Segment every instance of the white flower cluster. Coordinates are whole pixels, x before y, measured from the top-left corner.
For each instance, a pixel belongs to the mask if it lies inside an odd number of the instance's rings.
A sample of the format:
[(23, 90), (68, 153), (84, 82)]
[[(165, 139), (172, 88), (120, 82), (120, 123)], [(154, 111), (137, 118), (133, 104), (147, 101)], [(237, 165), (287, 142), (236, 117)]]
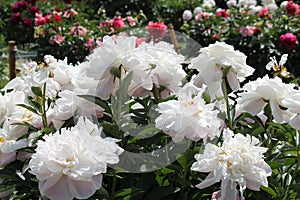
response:
[[(79, 96), (82, 95), (93, 95), (110, 104), (110, 98), (119, 90), (120, 81), (132, 74), (127, 93), (129, 96), (140, 99), (146, 97), (162, 97), (157, 110), (160, 115), (155, 119), (155, 126), (171, 137), (176, 144), (186, 138), (197, 142), (202, 138), (205, 144), (204, 154), (198, 154), (191, 170), (210, 173), (207, 178), (196, 187), (203, 188), (222, 180), (221, 196), (235, 199), (237, 195), (236, 184), (240, 185), (241, 191), (246, 188), (258, 191), (261, 185), (268, 186), (267, 178), (271, 173), (271, 169), (262, 158), (266, 148), (258, 147), (258, 139), (240, 134), (234, 134), (228, 129), (223, 130), (223, 143), (220, 147), (206, 142), (220, 136), (225, 125), (224, 115), (231, 116), (230, 108), (234, 106), (253, 115), (261, 115), (268, 104), (275, 122), (282, 123), (288, 122), (295, 128), (300, 129), (300, 93), (293, 84), (285, 84), (279, 77), (271, 78), (267, 76), (245, 84), (241, 89), (239, 84), (253, 73), (254, 69), (246, 64), (246, 56), (226, 43), (218, 42), (201, 49), (198, 56), (192, 59), (188, 69), (196, 69), (197, 74), (182, 87), (182, 80), (187, 76), (181, 65), (186, 59), (182, 56), (177, 54), (171, 45), (164, 42), (152, 43), (143, 43), (137, 46), (135, 37), (106, 37), (102, 40), (104, 44), (87, 57), (87, 61), (79, 63), (75, 66), (68, 64), (66, 60), (57, 60), (50, 56), (45, 56), (43, 64), (28, 63), (26, 72), (6, 85), (0, 98), (0, 121), (3, 125), (0, 131), (0, 167), (4, 166), (17, 159), (18, 149), (36, 146), (36, 153), (30, 156), (30, 172), (37, 177), (41, 194), (53, 199), (89, 198), (102, 185), (102, 173), (107, 171), (107, 164), (117, 164), (122, 150), (113, 139), (100, 137), (101, 129), (90, 121), (95, 118), (102, 118), (105, 109)], [(34, 132), (23, 138), (30, 128), (40, 130), (50, 125), (55, 127), (58, 131), (40, 138), (36, 144), (31, 142)], [(41, 92), (50, 102), (43, 102), (47, 108), (42, 108), (43, 114), (27, 108), (35, 105), (33, 101), (39, 101), (43, 98), (36, 94)], [(222, 85), (226, 81), (238, 97), (232, 104), (225, 93)], [(70, 129), (61, 128), (66, 121), (80, 116), (77, 124)], [(269, 70), (278, 64), (274, 57), (267, 67)], [(278, 67), (285, 63), (288, 56), (284, 56)], [(163, 99), (175, 95), (173, 100)], [(228, 197), (231, 191), (233, 196)]]
[(205, 147), (203, 154), (196, 154), (195, 156), (196, 162), (192, 164), (191, 170), (202, 172), (210, 172), (206, 179), (196, 186), (201, 189), (205, 188), (217, 182), (222, 181), (221, 186), (221, 193), (222, 199), (236, 199), (237, 195), (237, 183), (240, 185), (241, 193), (246, 187), (252, 190), (259, 191), (261, 185), (266, 186), (268, 185), (267, 177), (271, 175), (272, 171), (268, 164), (263, 160), (264, 156), (263, 155), (267, 150), (267, 148), (255, 146), (260, 142), (257, 138), (249, 136), (250, 135), (245, 136), (241, 134), (234, 134), (230, 129), (225, 129), (223, 132), (223, 145), (218, 146), (208, 143)]
[(108, 138), (103, 139), (100, 135), (102, 131), (97, 126), (87, 119), (80, 117), (77, 125), (70, 129), (61, 129), (61, 133), (56, 133), (43, 136), (44, 141), (40, 139), (37, 143), (36, 153), (33, 154), (29, 164), (30, 172), (36, 176), (39, 181), (39, 189), (42, 195), (45, 195), (51, 199), (64, 199), (64, 200), (76, 198), (82, 199), (90, 197), (95, 191), (101, 187), (102, 179), (102, 173), (106, 173), (107, 164), (114, 164), (119, 162), (118, 154), (119, 156), (123, 151), (115, 142), (115, 140)]

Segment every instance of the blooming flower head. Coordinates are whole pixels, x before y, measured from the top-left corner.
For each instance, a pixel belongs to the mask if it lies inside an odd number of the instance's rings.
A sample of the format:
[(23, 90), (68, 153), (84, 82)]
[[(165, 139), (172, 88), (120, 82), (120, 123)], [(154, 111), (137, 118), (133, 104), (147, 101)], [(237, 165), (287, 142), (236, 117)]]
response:
[(178, 142), (182, 141), (185, 137), (194, 141), (198, 141), (202, 139), (206, 140), (208, 137), (212, 139), (218, 135), (221, 124), (217, 116), (220, 111), (214, 110), (214, 103), (206, 104), (202, 98), (202, 94), (204, 91), (204, 89), (197, 88), (191, 84), (187, 84), (177, 94), (179, 100), (172, 100), (158, 104), (158, 112), (162, 114), (155, 120), (156, 126), (159, 129), (163, 130), (167, 134), (171, 136), (174, 142)]
[(115, 17), (110, 21), (111, 25), (111, 27), (113, 27), (115, 29), (120, 29), (124, 28), (125, 24), (124, 26), (124, 21), (122, 17), (120, 15), (119, 17)]
[(204, 0), (202, 4), (202, 8), (209, 9), (215, 6), (216, 4), (214, 0)]
[(285, 34), (280, 36), (280, 45), (285, 47), (288, 50), (292, 50), (296, 48), (297, 42), (298, 41), (296, 35), (295, 35), (292, 33), (287, 33)]
[(222, 199), (236, 199), (237, 195), (236, 184), (239, 184), (241, 192), (246, 188), (256, 191), (260, 190), (261, 185), (268, 187), (267, 177), (271, 175), (272, 171), (270, 167), (263, 159), (263, 154), (268, 150), (265, 148), (256, 146), (259, 142), (258, 138), (248, 135), (245, 136), (239, 133), (234, 135), (232, 131), (226, 128), (223, 133), (223, 143), (220, 147), (210, 143), (206, 144), (203, 154), (196, 154), (195, 156), (196, 162), (192, 164), (191, 170), (201, 172), (210, 172), (206, 179), (196, 186), (201, 189), (205, 188), (217, 182), (221, 181), (221, 193)]
[(256, 27), (252, 26), (245, 26), (247, 27), (242, 27), (239, 32), (240, 32), (243, 37), (251, 36), (258, 31)]
[(30, 172), (31, 173), (36, 176), (39, 181), (39, 188), (41, 195), (46, 196), (51, 199), (66, 199), (66, 200), (75, 198), (82, 199), (90, 197), (95, 191), (101, 187), (102, 179), (102, 173), (106, 173), (107, 164), (114, 164), (119, 162), (119, 156), (123, 150), (117, 145), (113, 139), (109, 138), (100, 138), (101, 130), (89, 120), (80, 117), (76, 126), (71, 129), (62, 129), (61, 133), (57, 132), (43, 137), (44, 140), (39, 140), (37, 143), (36, 153), (33, 154), (29, 164)]
[(217, 9), (216, 17), (217, 16), (218, 17), (222, 17), (229, 18), (230, 16), (229, 12), (228, 14), (227, 11), (224, 9)]
[(191, 20), (193, 15), (191, 11), (189, 10), (185, 10), (183, 13), (182, 18), (186, 21), (187, 21)]
[(132, 16), (128, 16), (127, 19), (130, 25), (131, 26), (135, 26), (136, 24), (136, 18), (135, 20)]
[(235, 0), (228, 0), (226, 3), (228, 7), (229, 8), (237, 6), (237, 1)]
[(12, 17), (10, 19), (10, 23), (13, 25), (18, 25), (22, 18), (21, 14), (19, 13), (14, 13)]
[(271, 18), (271, 15), (267, 14), (269, 13), (269, 9), (267, 8), (261, 8), (258, 13), (258, 15), (260, 18), (264, 18), (267, 17)]
[(161, 38), (166, 34), (167, 30), (167, 26), (162, 22), (161, 21), (155, 22), (150, 21), (146, 27), (147, 31), (149, 32), (149, 36), (152, 38), (156, 39)]
[(142, 43), (135, 49), (131, 52), (131, 56), (129, 56), (123, 59), (123, 64), (126, 71), (133, 73), (133, 79), (129, 87), (129, 94), (135, 96), (144, 97), (147, 95), (149, 95), (154, 88), (159, 88), (162, 86), (166, 88), (163, 92), (173, 92), (171, 93), (177, 92), (181, 85), (181, 81), (185, 78), (186, 74), (181, 65), (184, 61), (184, 57), (182, 55), (178, 55), (174, 49), (173, 46), (165, 42), (151, 42), (149, 43)]
[(222, 70), (226, 68), (230, 68), (227, 78), (229, 82), (230, 87), (234, 90), (239, 89), (239, 82), (244, 81), (246, 77), (252, 75), (254, 69), (246, 64), (246, 56), (242, 53), (234, 49), (234, 47), (223, 42), (216, 42), (215, 44), (211, 44), (207, 47), (200, 49), (200, 55), (197, 57), (191, 60), (191, 64), (188, 68), (196, 69), (199, 73), (196, 78), (198, 82), (207, 85), (208, 92), (212, 96), (220, 95), (221, 87), (221, 83), (223, 74)]
[(294, 15), (300, 12), (300, 10), (299, 5), (295, 3), (292, 1), (288, 1), (286, 5), (286, 10), (287, 14), (292, 15)]
[(287, 84), (283, 83), (279, 77), (271, 78), (266, 76), (253, 81), (248, 83), (244, 85), (244, 86), (241, 90), (240, 97), (238, 101), (244, 111), (248, 112), (253, 115), (256, 115), (263, 111), (263, 109), (267, 104), (269, 102), (274, 120), (279, 123), (288, 121), (295, 115), (288, 110), (281, 108), (287, 106), (283, 102), (283, 100), (298, 91), (293, 88), (295, 84)]

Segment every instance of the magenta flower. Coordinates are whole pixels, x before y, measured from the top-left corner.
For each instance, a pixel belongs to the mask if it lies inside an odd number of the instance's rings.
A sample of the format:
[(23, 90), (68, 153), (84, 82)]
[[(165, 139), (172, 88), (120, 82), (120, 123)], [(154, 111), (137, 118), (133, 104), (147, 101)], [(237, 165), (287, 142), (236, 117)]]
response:
[(13, 25), (18, 25), (22, 18), (21, 14), (19, 13), (14, 13), (12, 17), (10, 19), (10, 23)]
[(285, 34), (280, 36), (280, 45), (285, 47), (287, 50), (291, 50), (296, 48), (297, 38), (293, 33), (287, 33)]
[(300, 9), (298, 4), (296, 4), (292, 1), (288, 1), (287, 5), (286, 6), (286, 10), (287, 14), (292, 15), (294, 15), (300, 12)]
[(35, 14), (40, 12), (38, 7), (37, 6), (33, 6), (29, 9), (29, 13), (30, 12), (32, 16), (35, 16)]
[(26, 28), (30, 28), (31, 27), (33, 23), (31, 19), (27, 18), (23, 20), (22, 23), (23, 27)]

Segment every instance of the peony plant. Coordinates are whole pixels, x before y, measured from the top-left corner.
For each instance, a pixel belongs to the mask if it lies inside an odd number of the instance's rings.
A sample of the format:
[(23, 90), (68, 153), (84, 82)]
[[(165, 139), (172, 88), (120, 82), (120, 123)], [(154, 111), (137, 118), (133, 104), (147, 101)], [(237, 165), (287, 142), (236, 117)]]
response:
[[(1, 100), (0, 159), (1, 197), (16, 199), (168, 199), (174, 198), (181, 199), (296, 199), (300, 196), (298, 191), (300, 158), (299, 139), (299, 92), (297, 82), (290, 83), (286, 80), (293, 75), (283, 65), (288, 60), (285, 54), (279, 63), (271, 57), (266, 67), (275, 77), (265, 76), (249, 81), (248, 78), (253, 76), (254, 68), (247, 64), (247, 56), (224, 42), (217, 42), (201, 49), (194, 58), (189, 59), (177, 53), (173, 46), (157, 37), (150, 37), (141, 43), (138, 37), (121, 34), (116, 36), (104, 36), (102, 45), (97, 48), (82, 62), (72, 64), (49, 55), (45, 56), (41, 62), (32, 62), (25, 64), (20, 76), (10, 81), (2, 90)], [(118, 26), (123, 24), (121, 20), (116, 18)], [(290, 77), (282, 76), (281, 69)], [(147, 27), (154, 29), (153, 22)], [(157, 31), (162, 32), (161, 23)]]

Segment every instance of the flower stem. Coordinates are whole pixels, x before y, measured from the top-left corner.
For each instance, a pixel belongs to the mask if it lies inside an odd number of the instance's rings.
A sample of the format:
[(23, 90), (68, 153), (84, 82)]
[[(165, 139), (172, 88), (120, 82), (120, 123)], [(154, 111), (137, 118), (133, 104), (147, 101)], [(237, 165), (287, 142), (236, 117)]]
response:
[(290, 192), (288, 191), (290, 191), (290, 187), (292, 183), (293, 183), (295, 179), (298, 174), (298, 173), (300, 166), (300, 149), (298, 145), (296, 150), (297, 152), (297, 163), (291, 179), (290, 184), (288, 184), (286, 190), (285, 189), (285, 194), (282, 200), (287, 200), (289, 196)]
[(228, 94), (227, 89), (226, 81), (226, 77), (223, 77), (222, 80), (222, 89), (226, 105), (227, 118), (228, 122), (228, 126), (230, 129), (231, 131), (233, 128), (232, 120), (231, 116), (230, 107)]
[(44, 83), (43, 87), (42, 96), (43, 94), (42, 99), (42, 106), (41, 104), (42, 112), (42, 120), (44, 128), (48, 127), (46, 112), (46, 83)]
[(113, 196), (115, 192), (117, 180), (116, 171), (114, 170), (113, 182), (112, 185), (111, 196)]

